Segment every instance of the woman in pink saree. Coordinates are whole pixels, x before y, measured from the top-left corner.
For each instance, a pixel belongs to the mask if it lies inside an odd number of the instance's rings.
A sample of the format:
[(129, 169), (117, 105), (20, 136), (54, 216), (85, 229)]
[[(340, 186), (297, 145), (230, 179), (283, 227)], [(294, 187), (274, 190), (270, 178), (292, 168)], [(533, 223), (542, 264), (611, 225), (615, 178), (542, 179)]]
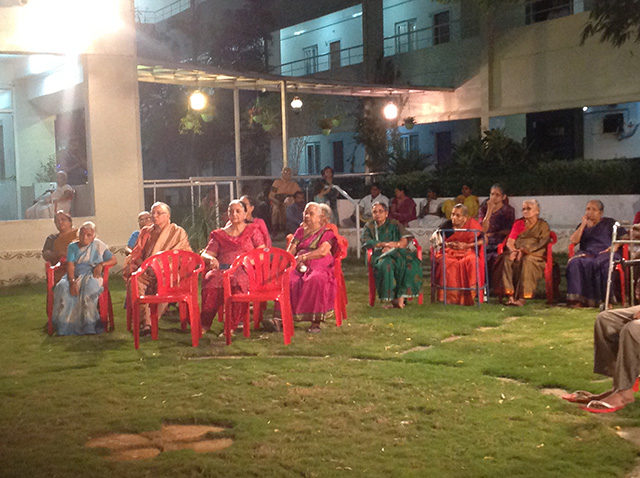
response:
[[(244, 203), (239, 200), (233, 200), (229, 205), (228, 210), (229, 222), (224, 228), (215, 230), (211, 232), (209, 241), (205, 249), (201, 254), (207, 267), (202, 286), (202, 303), (201, 322), (204, 330), (209, 330), (212, 324), (213, 319), (223, 303), (223, 272), (228, 269), (239, 255), (260, 247), (264, 247), (264, 238), (256, 224), (246, 222), (247, 209)], [(247, 290), (248, 286), (248, 278), (242, 269), (238, 269), (237, 273), (231, 278), (231, 286), (234, 291)], [(232, 330), (237, 328), (248, 304), (235, 304), (232, 308), (231, 326)]]
[(302, 226), (297, 229), (287, 251), (296, 257), (297, 265), (290, 277), (291, 303), (295, 321), (311, 321), (310, 333), (316, 333), (320, 331), (320, 324), (334, 313), (334, 308), (336, 288), (333, 253), (337, 242), (336, 237), (330, 228), (326, 227), (331, 217), (331, 210), (328, 205), (311, 202), (305, 207)]

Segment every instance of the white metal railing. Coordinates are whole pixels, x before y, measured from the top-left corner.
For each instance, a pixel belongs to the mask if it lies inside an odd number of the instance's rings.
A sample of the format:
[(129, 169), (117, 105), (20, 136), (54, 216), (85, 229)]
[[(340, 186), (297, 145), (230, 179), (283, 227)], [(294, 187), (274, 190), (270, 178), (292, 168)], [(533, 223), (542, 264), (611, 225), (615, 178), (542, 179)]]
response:
[(176, 0), (176, 1), (155, 11), (135, 9), (135, 13), (136, 23), (156, 23), (169, 18), (190, 8), (190, 0)]
[[(446, 24), (442, 24), (435, 27), (429, 27), (384, 38), (384, 56), (386, 57), (408, 52), (432, 47), (438, 44), (451, 43), (460, 39), (460, 22), (456, 19)], [(447, 36), (444, 32), (448, 32)]]
[[(343, 49), (338, 52), (333, 52), (293, 61), (272, 67), (272, 73), (284, 76), (303, 76), (347, 66), (358, 64), (363, 62), (363, 45), (356, 46)], [(339, 63), (337, 60), (339, 53)]]

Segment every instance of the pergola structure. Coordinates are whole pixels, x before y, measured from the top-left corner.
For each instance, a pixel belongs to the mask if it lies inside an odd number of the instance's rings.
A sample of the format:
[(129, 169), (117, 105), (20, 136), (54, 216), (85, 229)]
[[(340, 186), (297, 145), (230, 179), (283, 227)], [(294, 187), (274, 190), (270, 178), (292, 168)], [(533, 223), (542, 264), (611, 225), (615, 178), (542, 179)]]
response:
[(279, 92), (281, 97), (282, 133), (283, 167), (288, 165), (288, 128), (286, 95), (288, 91), (304, 94), (337, 95), (337, 96), (391, 98), (421, 95), (427, 102), (430, 95), (452, 94), (454, 90), (450, 88), (420, 87), (410, 86), (402, 87), (353, 83), (313, 78), (287, 77), (255, 73), (242, 73), (225, 71), (203, 65), (184, 63), (172, 64), (138, 58), (138, 80), (143, 82), (167, 84), (198, 88), (202, 87), (228, 89), (233, 90), (236, 175), (241, 177), (241, 160), (239, 90), (245, 90)]

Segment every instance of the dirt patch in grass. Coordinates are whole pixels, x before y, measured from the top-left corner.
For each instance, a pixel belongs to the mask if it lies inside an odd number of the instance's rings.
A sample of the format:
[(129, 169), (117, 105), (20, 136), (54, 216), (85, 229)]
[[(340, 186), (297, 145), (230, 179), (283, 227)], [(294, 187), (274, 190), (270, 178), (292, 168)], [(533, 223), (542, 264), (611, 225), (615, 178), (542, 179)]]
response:
[(105, 448), (113, 452), (106, 458), (116, 461), (140, 460), (154, 458), (162, 452), (189, 449), (199, 453), (214, 452), (230, 447), (234, 441), (229, 438), (211, 438), (211, 434), (222, 433), (225, 429), (220, 427), (199, 425), (163, 425), (160, 431), (143, 432), (139, 434), (111, 434), (95, 438), (85, 444), (90, 448)]
[(462, 336), (459, 336), (453, 335), (451, 336), (441, 340), (440, 342), (443, 343), (447, 343), (452, 342), (458, 340), (462, 338)]
[(418, 352), (431, 349), (433, 347), (430, 345), (426, 346), (420, 346), (414, 347), (404, 351), (400, 352), (399, 355), (403, 355), (414, 352)]

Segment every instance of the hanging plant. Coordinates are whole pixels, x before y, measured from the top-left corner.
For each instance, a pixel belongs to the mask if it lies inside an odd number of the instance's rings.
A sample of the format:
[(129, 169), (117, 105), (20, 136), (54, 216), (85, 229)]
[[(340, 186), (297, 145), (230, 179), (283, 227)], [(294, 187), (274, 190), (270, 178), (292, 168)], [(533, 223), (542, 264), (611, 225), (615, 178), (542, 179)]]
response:
[(193, 110), (189, 110), (187, 114), (182, 118), (180, 120), (179, 130), (179, 134), (186, 134), (190, 133), (197, 134), (203, 134), (202, 127), (202, 118), (199, 112), (194, 112)]
[(407, 116), (409, 117), (405, 117), (403, 121), (403, 125), (406, 129), (410, 130), (414, 127), (415, 123), (415, 117), (411, 116)]
[(320, 119), (318, 123), (319, 127), (322, 129), (322, 133), (326, 136), (328, 136), (331, 132), (331, 130), (333, 126), (333, 118), (330, 118), (326, 117), (321, 119)]

